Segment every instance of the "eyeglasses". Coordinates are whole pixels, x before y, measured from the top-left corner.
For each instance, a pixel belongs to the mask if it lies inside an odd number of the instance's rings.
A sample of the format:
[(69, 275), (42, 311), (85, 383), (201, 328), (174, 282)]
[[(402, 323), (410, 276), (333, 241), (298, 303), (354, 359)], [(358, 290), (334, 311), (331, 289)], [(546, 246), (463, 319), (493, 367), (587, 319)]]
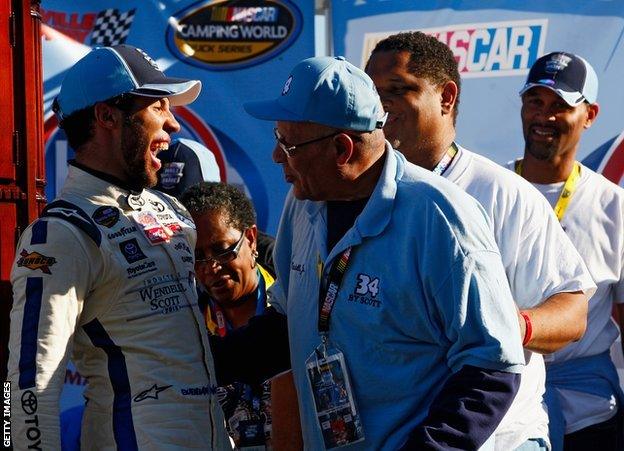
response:
[(294, 145), (290, 145), (286, 144), (283, 138), (276, 127), (273, 129), (275, 138), (278, 144), (281, 149), (289, 158), (293, 157), (293, 152), (297, 149), (301, 147), (321, 141), (338, 135), (345, 132), (340, 131), (324, 136), (307, 141)]
[(240, 252), (245, 235), (245, 230), (243, 230), (240, 238), (235, 244), (225, 251), (217, 255), (213, 256), (203, 256), (203, 258), (199, 257), (196, 253), (195, 263), (200, 266), (207, 265), (211, 266), (215, 264), (219, 265), (223, 265), (232, 261), (237, 258)]

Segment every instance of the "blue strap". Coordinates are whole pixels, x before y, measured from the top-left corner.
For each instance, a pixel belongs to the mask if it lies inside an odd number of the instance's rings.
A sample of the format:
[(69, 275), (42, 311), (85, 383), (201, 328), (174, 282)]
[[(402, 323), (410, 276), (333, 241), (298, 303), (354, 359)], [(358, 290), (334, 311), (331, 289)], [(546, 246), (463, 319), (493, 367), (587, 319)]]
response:
[[(256, 268), (258, 280), (258, 285), (256, 289), (256, 295), (257, 293), (255, 316), (263, 315), (267, 306), (266, 282), (260, 270)], [(222, 310), (215, 300), (208, 296), (208, 307), (213, 318), (216, 317), (217, 312)], [(232, 326), (225, 316), (223, 314), (223, 319), (225, 323), (226, 331), (229, 332), (232, 330)]]
[(54, 217), (66, 220), (85, 232), (95, 243), (99, 247), (102, 239), (100, 230), (91, 218), (79, 207), (69, 202), (62, 200), (56, 200), (45, 207), (40, 217)]
[(563, 438), (566, 426), (557, 389), (570, 390), (593, 395), (608, 399), (615, 394), (619, 406), (624, 405), (624, 394), (620, 387), (617, 371), (610, 357), (609, 350), (597, 355), (579, 358), (559, 363), (548, 364), (546, 368), (546, 391), (543, 399), (548, 407), (550, 440), (554, 451), (561, 451), (563, 447)]
[(131, 451), (139, 450), (134, 428), (131, 405), (131, 390), (125, 357), (121, 348), (117, 345), (113, 341), (97, 318), (82, 326), (93, 345), (103, 350), (107, 354), (109, 379), (113, 390), (113, 410), (112, 415), (113, 431), (118, 450)]
[(19, 380), (18, 384), (20, 389), (25, 389), (35, 387), (36, 383), (36, 360), (39, 322), (43, 292), (43, 277), (28, 277), (26, 283), (26, 303), (25, 301), (22, 323), (20, 347), (19, 374)]

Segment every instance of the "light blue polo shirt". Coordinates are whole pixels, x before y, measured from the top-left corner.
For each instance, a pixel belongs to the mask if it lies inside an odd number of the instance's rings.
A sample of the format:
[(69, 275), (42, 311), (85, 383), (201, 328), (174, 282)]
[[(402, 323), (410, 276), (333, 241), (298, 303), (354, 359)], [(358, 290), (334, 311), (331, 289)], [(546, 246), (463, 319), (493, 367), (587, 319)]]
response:
[(413, 428), (423, 421), (431, 403), (449, 376), (466, 365), (519, 373), (524, 362), (517, 315), (499, 253), (485, 213), (476, 201), (452, 183), (408, 162), (388, 145), (383, 172), (369, 201), (353, 226), (332, 250), (326, 250), (326, 206), (324, 202), (300, 201), (289, 194), (283, 211), (275, 249), (277, 281), (271, 290), (272, 304), (287, 315), (292, 359), (306, 449), (323, 449), (323, 438), (314, 412), (314, 403), (305, 369), (305, 361), (320, 343), (317, 326), (319, 302), (319, 273), (321, 266), (326, 277), (334, 258), (350, 245), (354, 247), (330, 320), (330, 339), (345, 355), (366, 439), (345, 449), (395, 450), (403, 444)]

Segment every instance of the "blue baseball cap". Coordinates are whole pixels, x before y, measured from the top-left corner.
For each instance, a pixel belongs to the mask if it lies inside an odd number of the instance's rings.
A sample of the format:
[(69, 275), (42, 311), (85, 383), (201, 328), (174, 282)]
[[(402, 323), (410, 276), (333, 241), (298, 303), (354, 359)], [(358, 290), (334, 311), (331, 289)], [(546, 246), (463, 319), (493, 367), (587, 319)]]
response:
[(574, 107), (585, 101), (591, 104), (596, 103), (598, 91), (598, 79), (595, 71), (587, 61), (579, 56), (565, 52), (553, 52), (539, 58), (531, 68), (524, 86), (519, 94), (522, 95), (530, 89), (537, 86), (548, 88), (560, 96), (565, 102)]
[(112, 47), (99, 47), (94, 49), (68, 70), (62, 83), (60, 92), (54, 102), (53, 108), (61, 121), (78, 111), (123, 94), (129, 94), (157, 98), (168, 98), (172, 106), (188, 104), (195, 100), (201, 91), (201, 81), (168, 77), (162, 72), (154, 61), (142, 50), (129, 45), (120, 45)]
[(374, 83), (365, 72), (348, 62), (344, 57), (317, 57), (305, 59), (296, 65), (282, 88), (280, 96), (273, 100), (249, 102), (244, 104), (245, 111), (254, 117), (263, 120), (297, 122), (311, 122), (336, 128), (361, 131), (370, 131), (383, 127), (386, 118)]

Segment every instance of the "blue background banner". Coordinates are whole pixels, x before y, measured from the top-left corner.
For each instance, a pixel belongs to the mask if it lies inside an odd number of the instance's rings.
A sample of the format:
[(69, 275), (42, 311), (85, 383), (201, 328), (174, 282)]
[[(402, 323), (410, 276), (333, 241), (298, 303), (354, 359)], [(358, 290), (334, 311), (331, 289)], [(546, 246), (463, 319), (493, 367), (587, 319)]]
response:
[(214, 153), (227, 182), (242, 186), (252, 199), (257, 211), (259, 228), (275, 233), (287, 189), (281, 169), (270, 160), (274, 142), (271, 123), (256, 120), (245, 113), (242, 107), (244, 101), (268, 98), (278, 95), (291, 67), (304, 58), (314, 56), (314, 1), (264, 0), (211, 1), (207, 0), (83, 0), (79, 2), (67, 0), (42, 0), (42, 12), (44, 25), (44, 80), (46, 119), (46, 169), (48, 181), (46, 192), (49, 201), (54, 198), (65, 177), (65, 161), (72, 153), (50, 110), (51, 101), (58, 92), (64, 71), (95, 45), (131, 44), (145, 50), (171, 76), (200, 79), (204, 85), (200, 97), (191, 105), (182, 117), (175, 112), (184, 130), (177, 136), (200, 140)]
[[(623, 129), (621, 118), (624, 98), (621, 79), (624, 72), (624, 54), (622, 46), (624, 27), (624, 1), (579, 2), (561, 1), (472, 1), (334, 0), (332, 4), (332, 23), (334, 52), (363, 67), (374, 45), (386, 36), (402, 31), (419, 30), (434, 35), (452, 49), (458, 61), (462, 77), (462, 89), (457, 126), (459, 143), (502, 163), (522, 155), (524, 143), (521, 128), (519, 91), (533, 62), (541, 55), (557, 50), (564, 50), (581, 55), (591, 63), (597, 73), (600, 85), (598, 99), (600, 113), (592, 128), (583, 134), (578, 159), (582, 159), (619, 135)], [(621, 170), (616, 178), (618, 182), (622, 176)]]

